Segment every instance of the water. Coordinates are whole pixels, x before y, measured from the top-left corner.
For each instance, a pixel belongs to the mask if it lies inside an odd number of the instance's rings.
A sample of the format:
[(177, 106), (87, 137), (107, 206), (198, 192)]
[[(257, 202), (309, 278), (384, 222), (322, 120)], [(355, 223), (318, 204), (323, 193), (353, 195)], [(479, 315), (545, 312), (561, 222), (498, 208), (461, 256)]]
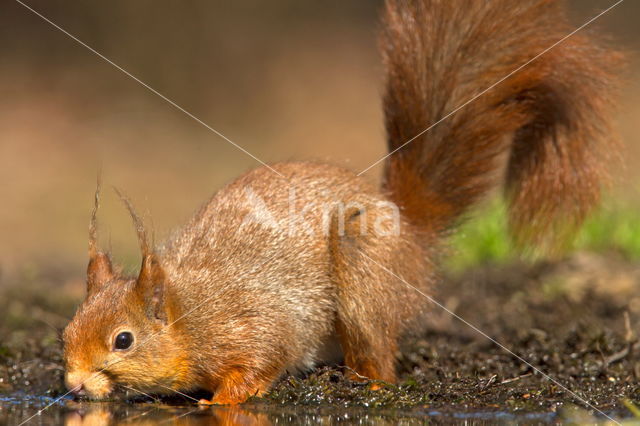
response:
[(497, 422), (512, 423), (554, 423), (557, 419), (555, 413), (538, 413), (516, 414), (492, 411), (480, 412), (451, 412), (424, 409), (404, 410), (367, 410), (363, 408), (341, 408), (333, 406), (316, 407), (302, 406), (282, 406), (262, 404), (243, 405), (242, 407), (201, 407), (191, 404), (175, 405), (153, 402), (132, 403), (122, 402), (81, 402), (65, 399), (55, 403), (39, 414), (37, 412), (54, 402), (54, 398), (23, 395), (0, 398), (0, 424), (17, 425), (26, 421), (25, 425), (65, 425), (69, 426), (132, 425), (150, 425), (154, 424), (177, 425), (326, 425), (336, 424), (383, 425), (421, 425), (436, 422), (462, 422), (466, 424), (493, 424)]

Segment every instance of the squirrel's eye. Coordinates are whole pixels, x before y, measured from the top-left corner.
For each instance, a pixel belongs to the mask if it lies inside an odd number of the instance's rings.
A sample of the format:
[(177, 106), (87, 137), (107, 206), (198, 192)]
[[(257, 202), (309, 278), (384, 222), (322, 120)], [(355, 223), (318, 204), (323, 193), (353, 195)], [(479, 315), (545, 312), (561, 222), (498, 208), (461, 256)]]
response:
[(131, 347), (134, 340), (132, 333), (128, 332), (120, 332), (116, 337), (114, 343), (114, 348), (117, 350), (125, 350)]

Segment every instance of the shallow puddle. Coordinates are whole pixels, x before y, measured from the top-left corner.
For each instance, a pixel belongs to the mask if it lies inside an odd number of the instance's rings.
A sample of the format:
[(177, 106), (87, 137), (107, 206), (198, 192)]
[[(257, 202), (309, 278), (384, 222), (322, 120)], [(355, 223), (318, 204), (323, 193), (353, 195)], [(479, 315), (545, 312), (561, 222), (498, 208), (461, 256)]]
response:
[(362, 408), (341, 408), (333, 406), (283, 406), (271, 404), (250, 404), (239, 407), (198, 407), (194, 405), (169, 405), (161, 403), (93, 402), (79, 402), (67, 399), (56, 402), (54, 398), (21, 395), (0, 398), (0, 424), (15, 425), (25, 424), (36, 425), (47, 425), (56, 424), (72, 426), (87, 425), (93, 426), (126, 424), (133, 425), (167, 424), (188, 425), (278, 425), (351, 424), (367, 425), (372, 424), (390, 424), (413, 425), (446, 422), (463, 422), (467, 424), (476, 424), (515, 423), (522, 424), (555, 423), (569, 419), (562, 419), (555, 413), (526, 413), (518, 414), (499, 411), (451, 412), (444, 410), (415, 409), (407, 410), (369, 410)]

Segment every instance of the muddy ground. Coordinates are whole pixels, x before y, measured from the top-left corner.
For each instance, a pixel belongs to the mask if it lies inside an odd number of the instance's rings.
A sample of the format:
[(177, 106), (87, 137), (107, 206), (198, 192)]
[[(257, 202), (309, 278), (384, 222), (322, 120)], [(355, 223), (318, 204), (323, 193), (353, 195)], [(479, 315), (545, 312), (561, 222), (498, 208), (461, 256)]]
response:
[[(449, 274), (440, 285), (435, 298), (446, 307), (513, 352), (509, 353), (475, 330), (437, 306), (433, 306), (427, 334), (409, 342), (399, 355), (400, 386), (383, 385), (382, 389), (373, 392), (367, 384), (346, 381), (341, 368), (322, 368), (304, 377), (286, 377), (262, 400), (253, 402), (261, 405), (361, 407), (412, 410), (419, 408), (455, 412), (478, 411), (555, 413), (573, 407), (583, 407), (596, 414), (594, 408), (619, 417), (630, 415), (624, 403), (640, 403), (640, 345), (637, 334), (640, 315), (640, 263), (628, 261), (615, 253), (603, 254), (578, 253), (557, 262), (519, 263), (478, 267), (459, 275)], [(1, 282), (0, 311), (0, 394), (54, 396), (64, 393), (61, 351), (58, 333), (73, 312), (78, 295), (66, 290), (65, 285), (74, 287), (61, 271), (30, 272), (23, 279)]]

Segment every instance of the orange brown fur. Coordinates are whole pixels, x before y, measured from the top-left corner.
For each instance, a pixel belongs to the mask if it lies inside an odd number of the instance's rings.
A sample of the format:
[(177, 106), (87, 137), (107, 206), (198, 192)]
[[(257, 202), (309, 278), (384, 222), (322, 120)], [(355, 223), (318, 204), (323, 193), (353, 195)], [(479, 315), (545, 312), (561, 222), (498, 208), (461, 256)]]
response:
[[(350, 171), (324, 164), (295, 162), (273, 164), (280, 177), (265, 167), (248, 172), (216, 193), (181, 230), (159, 247), (148, 243), (144, 226), (125, 197), (140, 239), (143, 261), (139, 277), (125, 277), (113, 268), (108, 256), (97, 249), (94, 209), (91, 225), (90, 260), (87, 277), (88, 295), (64, 333), (68, 387), (95, 397), (105, 396), (120, 383), (147, 392), (183, 391), (202, 387), (212, 392), (211, 404), (234, 404), (266, 391), (283, 373), (308, 369), (329, 358), (336, 344), (354, 376), (395, 382), (395, 354), (403, 337), (419, 329), (428, 304), (421, 293), (430, 295), (444, 238), (465, 212), (505, 178), (511, 222), (517, 241), (548, 245), (562, 218), (576, 226), (597, 202), (604, 176), (603, 153), (615, 147), (609, 128), (611, 70), (621, 57), (595, 45), (591, 37), (579, 33), (542, 56), (388, 158), (383, 186), (378, 189)], [(384, 103), (389, 150), (393, 150), (545, 49), (571, 30), (557, 0), (495, 1), (388, 0), (386, 6), (381, 44), (388, 75)], [(124, 329), (136, 337), (131, 349), (117, 351), (112, 339)], [(397, 231), (387, 219), (391, 200), (401, 208)]]

